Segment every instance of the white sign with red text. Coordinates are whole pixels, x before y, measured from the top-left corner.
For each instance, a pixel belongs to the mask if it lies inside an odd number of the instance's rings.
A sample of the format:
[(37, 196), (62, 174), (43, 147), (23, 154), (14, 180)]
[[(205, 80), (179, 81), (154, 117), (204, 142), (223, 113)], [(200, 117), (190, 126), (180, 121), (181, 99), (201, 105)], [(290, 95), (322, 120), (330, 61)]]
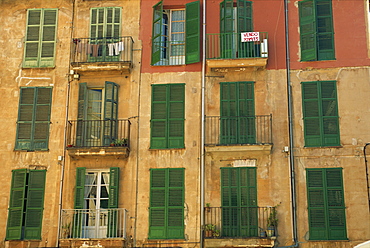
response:
[(259, 32), (243, 32), (245, 33), (241, 33), (241, 42), (247, 42), (256, 41), (260, 41)]

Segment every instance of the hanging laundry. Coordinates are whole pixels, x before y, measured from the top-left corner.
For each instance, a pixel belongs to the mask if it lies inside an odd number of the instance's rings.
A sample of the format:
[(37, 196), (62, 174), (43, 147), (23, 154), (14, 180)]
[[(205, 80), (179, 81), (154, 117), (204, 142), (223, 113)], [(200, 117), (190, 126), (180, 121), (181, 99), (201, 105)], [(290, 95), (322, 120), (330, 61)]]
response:
[(114, 56), (114, 49), (115, 43), (112, 43), (108, 44), (108, 56)]
[(98, 44), (93, 44), (92, 47), (92, 55), (93, 57), (97, 57), (98, 56), (98, 52), (100, 45)]

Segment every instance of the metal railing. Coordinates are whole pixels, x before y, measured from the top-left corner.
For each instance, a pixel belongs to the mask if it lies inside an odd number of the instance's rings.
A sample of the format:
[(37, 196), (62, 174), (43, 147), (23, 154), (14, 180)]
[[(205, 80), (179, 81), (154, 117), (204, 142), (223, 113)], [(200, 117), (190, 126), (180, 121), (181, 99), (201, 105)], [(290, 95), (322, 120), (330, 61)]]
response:
[(60, 235), (60, 239), (68, 239), (91, 238), (126, 238), (127, 210), (122, 208), (115, 208), (113, 209), (62, 209)]
[(205, 145), (221, 145), (244, 144), (272, 144), (272, 115), (258, 115), (254, 116), (207, 116), (205, 119)]
[(205, 238), (244, 238), (248, 237), (261, 238), (276, 236), (277, 228), (277, 221), (276, 216), (277, 212), (275, 207), (204, 207), (205, 224), (203, 228)]
[(131, 36), (126, 36), (122, 37), (108, 37), (86, 38), (72, 38), (72, 63), (83, 63), (106, 62), (123, 62), (132, 63), (133, 57), (133, 40)]
[[(211, 34), (207, 34), (206, 47), (206, 59), (228, 59), (251, 58), (268, 58), (268, 36), (267, 32), (247, 32), (245, 33), (227, 33)], [(242, 42), (243, 37), (245, 34), (249, 38), (244, 38), (251, 41)]]
[(152, 59), (153, 65), (158, 65), (156, 66), (165, 65), (181, 65), (185, 64), (185, 42), (183, 41), (169, 41), (165, 40), (167, 41), (153, 41), (153, 50)]
[(125, 119), (126, 120), (72, 120), (68, 121), (67, 132), (67, 145), (70, 147), (96, 147), (119, 146), (125, 146), (129, 147), (130, 127), (131, 124), (129, 120)]

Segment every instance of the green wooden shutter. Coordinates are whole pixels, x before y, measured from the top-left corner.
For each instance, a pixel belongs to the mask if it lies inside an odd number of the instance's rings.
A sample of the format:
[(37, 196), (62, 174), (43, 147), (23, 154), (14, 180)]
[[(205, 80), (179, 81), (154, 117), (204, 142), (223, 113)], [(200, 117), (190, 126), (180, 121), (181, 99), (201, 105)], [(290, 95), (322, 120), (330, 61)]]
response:
[(317, 48), (318, 52), (317, 59), (320, 60), (335, 60), (334, 41), (334, 33), (333, 24), (332, 11), (331, 0), (315, 0), (316, 4), (317, 26)]
[(168, 208), (168, 213), (167, 234), (167, 238), (180, 239), (184, 238), (184, 168), (176, 168), (174, 169), (168, 169), (168, 202), (167, 200)]
[(107, 236), (110, 237), (117, 237), (117, 224), (118, 218), (119, 216), (117, 211), (116, 208), (118, 208), (119, 198), (119, 185), (120, 171), (119, 167), (111, 167), (110, 170), (109, 192), (109, 201), (108, 206), (111, 210), (108, 211), (108, 231)]
[(256, 168), (243, 168), (245, 167), (233, 168), (228, 167), (226, 168), (221, 168), (221, 193), (222, 215), (222, 236), (231, 237), (243, 237), (258, 236), (258, 225), (257, 190)]
[(239, 115), (237, 129), (238, 127), (238, 143), (244, 143), (254, 144), (256, 141), (256, 124), (254, 96), (254, 82), (239, 82), (237, 85), (237, 94), (238, 99), (237, 106), (237, 112), (238, 110), (237, 117)]
[(185, 46), (186, 44), (185, 51), (186, 51), (185, 64), (195, 63), (200, 62), (200, 1), (194, 1), (196, 2), (186, 3), (186, 31)]
[(122, 137), (117, 137), (118, 119), (117, 120), (118, 110), (118, 90), (119, 86), (116, 84), (112, 82), (105, 82), (105, 95), (104, 102), (105, 100), (104, 109), (104, 145), (108, 145), (118, 138), (124, 138)]
[(325, 82), (321, 82), (320, 84), (321, 101), (322, 123), (322, 142), (323, 146), (339, 146), (340, 144), (339, 121), (337, 101), (337, 97), (336, 82), (334, 81), (329, 81)]
[(168, 147), (167, 140), (167, 127), (168, 123), (167, 118), (167, 85), (152, 85), (152, 96), (151, 131), (151, 149), (157, 149), (166, 148)]
[(76, 139), (76, 146), (83, 146), (85, 142), (86, 132), (87, 126), (85, 122), (87, 119), (87, 106), (88, 104), (87, 99), (88, 101), (87, 94), (87, 83), (80, 83), (79, 85), (78, 106), (77, 122)]
[(159, 62), (160, 61), (161, 53), (161, 49), (162, 29), (162, 20), (163, 6), (163, 2), (161, 1), (154, 5), (153, 8), (153, 17), (152, 38), (152, 50), (151, 65), (153, 65)]
[(307, 169), (307, 185), (308, 207), (309, 226), (310, 240), (346, 240), (346, 224), (344, 198), (343, 191), (342, 172), (341, 168), (330, 168), (326, 169)]
[(234, 58), (236, 55), (236, 43), (237, 45), (234, 35), (235, 28), (234, 21), (235, 15), (234, 17), (233, 0), (225, 0), (220, 3), (220, 35), (221, 57), (224, 58)]
[(308, 61), (317, 60), (317, 50), (316, 17), (315, 12), (314, 0), (305, 0), (298, 2), (299, 6), (300, 24), (301, 59), (301, 61)]
[(26, 87), (20, 89), (20, 98), (18, 118), (16, 143), (15, 150), (48, 150), (49, 127), (50, 123), (51, 101), (52, 88), (42, 88)]
[(57, 23), (57, 9), (29, 9), (27, 17), (27, 26), (25, 44), (25, 50), (23, 66), (26, 67), (53, 67), (54, 65), (55, 50)]
[(304, 124), (304, 129), (305, 147), (314, 147), (321, 146), (321, 124), (320, 117), (319, 94), (319, 90), (316, 82), (303, 82), (302, 85), (303, 110)]
[(43, 213), (44, 199), (45, 184), (46, 174), (46, 170), (30, 170), (29, 173), (27, 198), (25, 220), (24, 235), (24, 239), (34, 239), (41, 240), (41, 233)]
[(76, 178), (75, 193), (74, 208), (77, 209), (83, 209), (84, 207), (84, 194), (85, 180), (85, 176), (86, 168), (84, 167), (79, 167), (77, 168), (76, 169)]
[(22, 229), (24, 214), (23, 216), (24, 210), (24, 200), (26, 191), (26, 187), (27, 169), (20, 169), (18, 170), (13, 170), (12, 175), (12, 179), (10, 196), (10, 200), (8, 214), (8, 219), (6, 233), (6, 240), (17, 240), (22, 238)]
[(166, 210), (166, 169), (150, 169), (150, 197), (149, 230), (149, 235), (148, 235), (150, 239), (166, 239), (166, 225), (167, 221)]
[(185, 84), (172, 84), (167, 86), (168, 92), (168, 106), (167, 112), (168, 120), (168, 148), (184, 148), (184, 129), (185, 95)]
[(237, 42), (238, 46), (238, 58), (255, 57), (258, 55), (257, 52), (256, 47), (259, 48), (258, 44), (256, 46), (254, 42), (241, 42), (240, 37), (240, 33), (245, 32), (249, 32), (253, 31), (252, 8), (252, 2), (250, 1), (241, 0), (237, 0), (237, 27), (236, 31), (235, 42)]

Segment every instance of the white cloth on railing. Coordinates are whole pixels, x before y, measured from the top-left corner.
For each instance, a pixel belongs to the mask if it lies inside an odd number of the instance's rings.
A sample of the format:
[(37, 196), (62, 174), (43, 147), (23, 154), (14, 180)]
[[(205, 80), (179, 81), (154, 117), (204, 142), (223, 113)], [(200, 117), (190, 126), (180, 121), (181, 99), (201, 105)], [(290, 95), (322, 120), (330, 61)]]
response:
[[(120, 42), (112, 43), (108, 44), (109, 54), (109, 56), (119, 55), (122, 50), (123, 52), (124, 48), (124, 44), (121, 40)], [(112, 47), (112, 51), (110, 50), (111, 48), (109, 47)], [(114, 49), (114, 55), (113, 52), (113, 47)]]
[(114, 51), (115, 43), (109, 43), (108, 46), (108, 56), (114, 56)]

